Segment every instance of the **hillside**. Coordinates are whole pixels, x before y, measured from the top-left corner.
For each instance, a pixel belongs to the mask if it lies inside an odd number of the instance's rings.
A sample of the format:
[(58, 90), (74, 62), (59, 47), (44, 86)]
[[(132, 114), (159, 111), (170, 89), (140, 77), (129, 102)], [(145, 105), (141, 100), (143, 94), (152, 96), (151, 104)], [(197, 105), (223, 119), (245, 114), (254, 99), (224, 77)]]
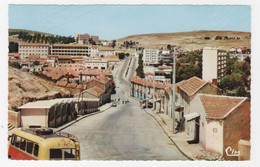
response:
[(8, 67), (8, 100), (9, 106), (8, 104), (8, 109), (14, 109), (28, 102), (39, 99), (48, 99), (56, 97), (66, 97), (70, 95), (70, 91), (64, 88), (59, 87), (55, 85), (55, 83), (50, 81), (46, 81), (46, 80), (34, 75), (34, 74), (26, 72), (22, 72), (22, 71), (12, 67)]
[(18, 34), (20, 32), (26, 32), (32, 35), (34, 35), (36, 33), (44, 35), (46, 35), (49, 36), (47, 35), (51, 36), (51, 35), (55, 36), (56, 35), (42, 32), (29, 30), (21, 29), (8, 29), (9, 34), (12, 33), (17, 33)]
[[(227, 50), (232, 47), (250, 47), (251, 45), (251, 33), (249, 32), (224, 31), (193, 31), (191, 32), (168, 33), (143, 34), (139, 35), (132, 35), (124, 38), (118, 39), (117, 40), (117, 47), (121, 45), (124, 41), (128, 41), (133, 40), (131, 41), (139, 42), (138, 47), (151, 48), (160, 49), (161, 47), (166, 48), (168, 44), (180, 46), (183, 50), (192, 50), (201, 49), (206, 46), (217, 46), (223, 49)], [(217, 36), (221, 36), (223, 40), (215, 40), (216, 35)], [(237, 39), (224, 39), (225, 35), (229, 38), (231, 37), (235, 37)], [(205, 37), (209, 37), (211, 39), (205, 39)]]

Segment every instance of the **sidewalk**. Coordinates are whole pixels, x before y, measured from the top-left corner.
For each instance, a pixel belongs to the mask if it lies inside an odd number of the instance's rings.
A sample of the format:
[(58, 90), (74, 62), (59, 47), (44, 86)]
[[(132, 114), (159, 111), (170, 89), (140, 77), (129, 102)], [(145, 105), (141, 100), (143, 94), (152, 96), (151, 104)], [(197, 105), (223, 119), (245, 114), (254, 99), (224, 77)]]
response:
[(99, 113), (103, 112), (109, 109), (110, 107), (111, 109), (111, 103), (107, 103), (99, 107), (99, 110), (95, 112), (84, 115), (81, 115), (74, 120), (63, 125), (55, 129), (54, 127), (54, 130), (56, 132), (58, 132), (70, 126), (84, 118), (94, 115), (98, 114)]
[(205, 151), (201, 145), (197, 144), (190, 144), (186, 141), (189, 139), (189, 136), (184, 132), (179, 133), (175, 134), (172, 133), (172, 122), (171, 118), (164, 114), (156, 113), (151, 109), (146, 109), (145, 111), (150, 115), (157, 121), (164, 131), (168, 137), (169, 137), (179, 150), (181, 152), (188, 158), (191, 160), (223, 160), (222, 157), (220, 157), (216, 154), (208, 152)]
[[(56, 132), (58, 132), (70, 126), (84, 118), (100, 113), (105, 111), (109, 109), (110, 107), (111, 109), (111, 103), (107, 103), (104, 105), (100, 106), (98, 111), (84, 115), (81, 115), (76, 119), (65, 124), (57, 128), (51, 128)], [(12, 130), (8, 131), (8, 136), (11, 136), (14, 130), (17, 129), (21, 129), (21, 127), (17, 128), (13, 128)]]

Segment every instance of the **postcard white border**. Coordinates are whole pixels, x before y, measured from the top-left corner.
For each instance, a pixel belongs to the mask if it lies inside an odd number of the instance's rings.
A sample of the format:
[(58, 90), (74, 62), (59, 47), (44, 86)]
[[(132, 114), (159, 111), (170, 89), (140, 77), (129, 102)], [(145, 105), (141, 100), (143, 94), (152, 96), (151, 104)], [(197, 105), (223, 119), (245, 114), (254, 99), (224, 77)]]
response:
[[(52, 165), (65, 167), (70, 166), (91, 166), (100, 167), (109, 166), (113, 167), (122, 166), (145, 166), (149, 167), (166, 166), (172, 167), (177, 165), (186, 166), (213, 166), (211, 167), (220, 166), (240, 167), (249, 166), (257, 166), (258, 162), (259, 149), (259, 131), (260, 123), (259, 119), (260, 114), (259, 112), (260, 90), (259, 88), (260, 82), (258, 73), (260, 72), (260, 49), (259, 45), (260, 33), (259, 19), (260, 15), (260, 5), (258, 0), (184, 0), (159, 0), (136, 0), (130, 1), (110, 0), (109, 2), (104, 0), (94, 0), (90, 1), (80, 0), (36, 0), (5, 0), (0, 2), (1, 3), (0, 8), (0, 40), (1, 64), (0, 68), (1, 84), (1, 91), (0, 102), (1, 106), (0, 115), (0, 158), (1, 166), (35, 166), (39, 167)], [(43, 161), (39, 162), (27, 161), (11, 161), (7, 159), (7, 122), (8, 86), (7, 78), (8, 78), (7, 56), (8, 50), (8, 4), (57, 4), (62, 5), (75, 4), (80, 5), (103, 4), (107, 4), (111, 5), (116, 4), (143, 5), (141, 4), (160, 5), (247, 5), (251, 6), (252, 16), (251, 14), (252, 52), (252, 63), (251, 67), (252, 71), (252, 88), (251, 95), (252, 99), (251, 106), (251, 145), (253, 146), (251, 149), (251, 161), (223, 161), (219, 162), (205, 161), (192, 161), (194, 162), (186, 161), (91, 161), (69, 162), (57, 162)]]

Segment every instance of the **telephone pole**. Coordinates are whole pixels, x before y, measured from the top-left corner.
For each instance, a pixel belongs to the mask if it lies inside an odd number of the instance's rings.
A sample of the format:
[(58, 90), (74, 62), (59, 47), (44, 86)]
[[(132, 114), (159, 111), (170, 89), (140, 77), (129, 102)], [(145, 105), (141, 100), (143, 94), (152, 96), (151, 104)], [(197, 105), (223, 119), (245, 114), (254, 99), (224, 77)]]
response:
[(155, 72), (153, 75), (153, 109), (156, 114), (156, 112), (155, 109), (156, 111), (155, 104)]
[(172, 73), (173, 73), (172, 77), (173, 91), (173, 95), (172, 93), (173, 99), (173, 103), (172, 116), (172, 120), (173, 126), (172, 124), (173, 128), (172, 126), (173, 130), (173, 133), (175, 133), (175, 67), (176, 63), (175, 50), (175, 46), (174, 46), (173, 61), (173, 66)]

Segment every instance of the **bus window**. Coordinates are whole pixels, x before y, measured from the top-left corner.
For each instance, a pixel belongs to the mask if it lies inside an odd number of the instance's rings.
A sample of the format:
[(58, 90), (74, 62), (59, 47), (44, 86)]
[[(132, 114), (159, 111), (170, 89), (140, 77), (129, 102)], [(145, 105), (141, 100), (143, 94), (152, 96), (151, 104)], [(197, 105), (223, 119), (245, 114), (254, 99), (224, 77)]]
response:
[(27, 141), (26, 152), (30, 154), (32, 154), (33, 149), (33, 145), (34, 143), (30, 141)]
[(62, 159), (62, 149), (50, 149), (50, 160), (53, 159)]
[(39, 145), (37, 144), (35, 144), (34, 147), (33, 155), (37, 157), (38, 157)]
[(16, 144), (15, 143), (16, 135), (12, 135), (11, 144), (12, 145)]
[(15, 147), (19, 148), (20, 143), (21, 141), (21, 137), (17, 136), (16, 137), (16, 138), (14, 142)]
[(75, 159), (75, 149), (63, 149), (64, 153), (64, 159)]
[(26, 144), (26, 140), (22, 138), (21, 137), (20, 145), (20, 149), (24, 151), (25, 151)]

